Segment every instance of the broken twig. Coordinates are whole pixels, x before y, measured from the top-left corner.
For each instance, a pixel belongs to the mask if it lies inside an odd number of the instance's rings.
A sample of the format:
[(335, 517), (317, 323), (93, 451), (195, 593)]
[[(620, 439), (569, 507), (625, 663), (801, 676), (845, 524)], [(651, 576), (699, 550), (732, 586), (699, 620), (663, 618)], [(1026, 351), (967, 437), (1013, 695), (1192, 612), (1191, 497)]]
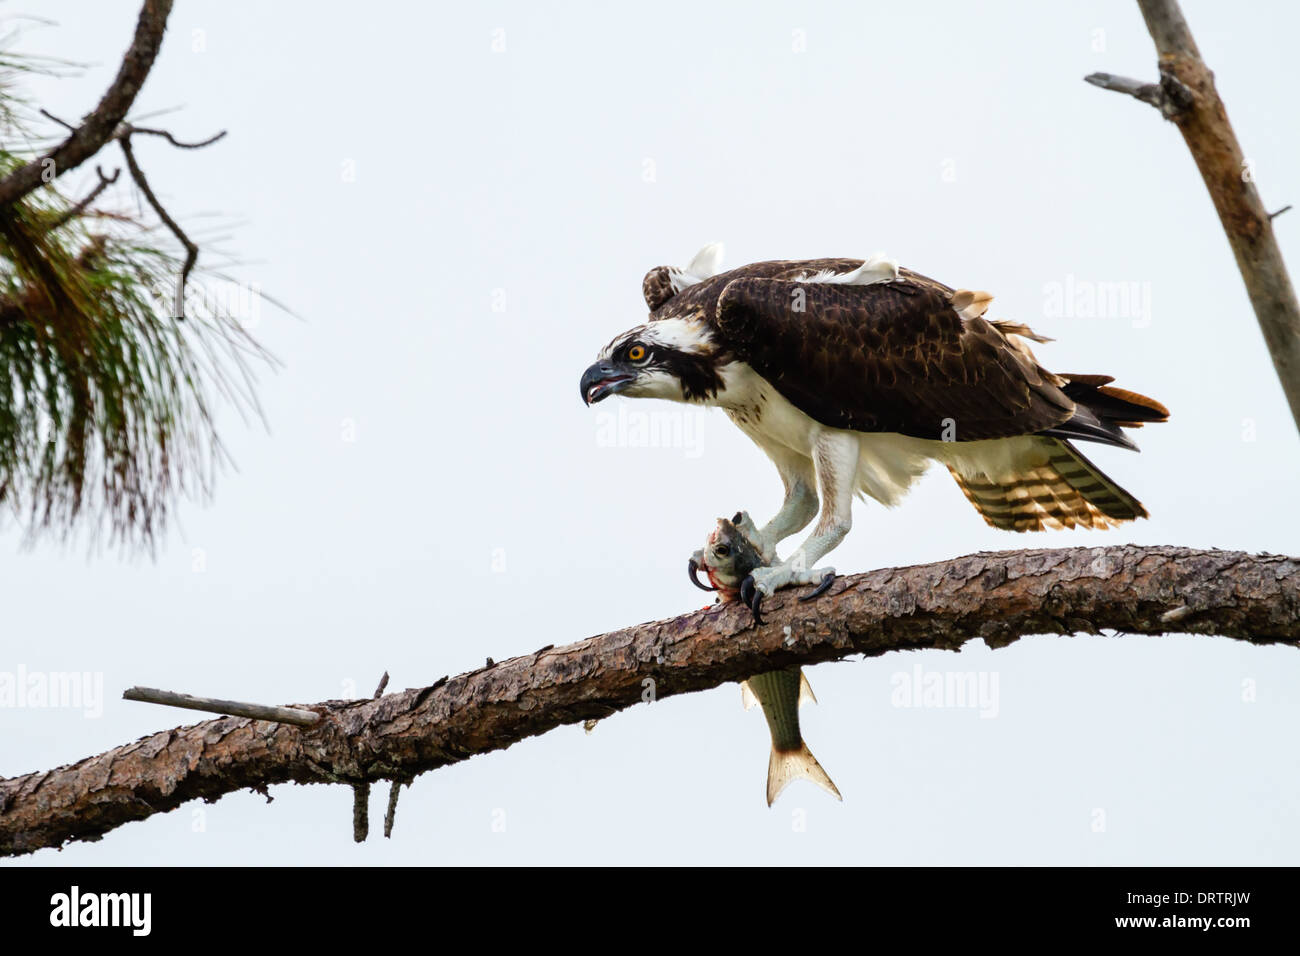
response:
[(313, 711), (279, 706), (270, 706), (203, 697), (137, 686), (123, 691), (123, 699), (128, 700), (166, 705), (224, 715), (228, 715), (302, 726), (312, 726), (320, 720), (320, 715)]

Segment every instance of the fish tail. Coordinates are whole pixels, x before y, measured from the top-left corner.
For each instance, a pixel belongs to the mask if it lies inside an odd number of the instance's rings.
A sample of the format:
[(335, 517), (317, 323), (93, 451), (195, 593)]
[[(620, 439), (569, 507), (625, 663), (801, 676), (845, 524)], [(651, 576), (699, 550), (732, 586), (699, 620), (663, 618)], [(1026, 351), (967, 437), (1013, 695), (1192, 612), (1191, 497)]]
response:
[(786, 750), (779, 750), (774, 747), (770, 757), (767, 784), (767, 802), (770, 807), (787, 785), (795, 779), (803, 778), (819, 786), (837, 799), (842, 800), (842, 796), (835, 785), (810, 751), (806, 744), (801, 741), (798, 749)]

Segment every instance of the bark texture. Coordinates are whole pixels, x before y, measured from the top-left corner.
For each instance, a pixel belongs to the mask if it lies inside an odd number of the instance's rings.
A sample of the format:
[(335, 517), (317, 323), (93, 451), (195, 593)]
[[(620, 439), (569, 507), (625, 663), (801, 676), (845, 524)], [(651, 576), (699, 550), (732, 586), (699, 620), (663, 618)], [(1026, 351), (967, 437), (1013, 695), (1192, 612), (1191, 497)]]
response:
[(747, 610), (737, 604), (709, 608), (513, 658), (421, 688), (370, 699), (295, 705), (321, 714), (321, 721), (309, 728), (227, 716), (157, 733), (75, 764), (0, 781), (0, 854), (17, 855), (75, 840), (93, 840), (127, 822), (172, 809), (187, 801), (285, 782), (352, 784), (383, 779), (408, 781), (417, 775), (567, 724), (603, 717), (644, 700), (703, 690), (769, 670), (903, 649), (956, 649), (974, 637), (1000, 648), (1027, 634), (1097, 633), (1105, 628), (1131, 634), (1204, 633), (1259, 643), (1300, 644), (1300, 558), (1166, 547), (1119, 547), (982, 553), (935, 564), (876, 571), (842, 578), (816, 603), (799, 604), (795, 592), (781, 592), (766, 603), (766, 625), (755, 627)]

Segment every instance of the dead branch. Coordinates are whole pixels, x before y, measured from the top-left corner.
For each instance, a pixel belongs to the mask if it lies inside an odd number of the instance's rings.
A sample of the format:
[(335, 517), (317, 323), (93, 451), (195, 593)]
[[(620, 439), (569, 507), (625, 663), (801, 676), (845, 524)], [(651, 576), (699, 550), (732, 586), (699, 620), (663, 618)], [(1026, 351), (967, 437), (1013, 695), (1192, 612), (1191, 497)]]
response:
[(141, 134), (157, 136), (164, 138), (172, 145), (178, 148), (190, 150), (200, 149), (213, 144), (227, 136), (227, 130), (222, 130), (210, 137), (196, 142), (186, 142), (176, 139), (170, 131), (132, 125), (131, 132)]
[(84, 214), (107, 187), (116, 182), (120, 174), (120, 169), (115, 169), (111, 177), (104, 174), (102, 166), (96, 165), (96, 172), (99, 180), (95, 187), (81, 200), (64, 212), (49, 225), (49, 230), (56, 230)]
[(389, 798), (384, 821), (384, 838), (391, 838), (402, 781), (398, 780), (393, 780), (390, 785)]
[(170, 215), (151, 188), (142, 169), (136, 160), (131, 142), (132, 127), (126, 126), (123, 134), (118, 138), (131, 177), (155, 213), (186, 251), (185, 259), (178, 279), (174, 302), (175, 307), (174, 316), (180, 319), (185, 318), (185, 294), (188, 278), (197, 260), (199, 249)]
[[(368, 809), (371, 790), (371, 785), (369, 781), (353, 785), (353, 826), (354, 842), (365, 842), (369, 833), (369, 822)], [(381, 697), (389, 681), (389, 674), (385, 670), (372, 697), (374, 699)], [(391, 833), (390, 817), (385, 818), (385, 837)], [(390, 791), (390, 815), (395, 812), (393, 795)], [(398, 785), (394, 783), (394, 788)]]
[(1104, 89), (1125, 93), (1158, 109), (1166, 119), (1172, 120), (1178, 113), (1191, 107), (1194, 102), (1194, 97), (1190, 90), (1171, 77), (1163, 78), (1162, 83), (1147, 83), (1134, 79), (1098, 71), (1085, 77), (1085, 81)]
[[(641, 702), (710, 688), (775, 668), (921, 648), (954, 649), (977, 637), (992, 647), (1004, 647), (1026, 634), (1098, 633), (1107, 628), (1126, 634), (1210, 633), (1255, 643), (1300, 645), (1300, 557), (1129, 545), (1112, 547), (982, 553), (933, 564), (869, 572), (839, 579), (817, 603), (801, 604), (787, 591), (770, 600), (766, 626), (754, 627), (748, 610), (737, 605), (708, 608), (507, 660), (427, 686), (370, 699), (298, 705), (322, 717), (310, 729), (232, 716), (168, 730), (55, 770), (0, 780), (0, 854), (17, 855), (75, 840), (93, 840), (128, 822), (173, 809), (187, 801), (286, 782), (359, 784), (382, 779), (401, 780), (573, 723), (600, 718)], [(1175, 624), (1162, 619), (1177, 608)]]
[(1237, 140), (1215, 86), (1213, 74), (1204, 62), (1176, 0), (1137, 0), (1158, 54), (1159, 85), (1106, 74), (1091, 74), (1085, 80), (1103, 88), (1125, 93), (1152, 105), (1178, 126), (1206, 185), (1231, 246), (1274, 365), (1298, 428), (1300, 424), (1300, 307), (1274, 235), (1270, 218), (1255, 186), (1253, 171)]
[(214, 698), (202, 697), (151, 688), (132, 687), (122, 693), (125, 700), (159, 704), (226, 715), (231, 715), (303, 726), (312, 726), (320, 719), (318, 713), (308, 710), (245, 703)]
[(370, 782), (353, 785), (353, 836), (354, 842), (361, 843), (367, 839), (369, 832), (368, 806), (371, 789)]
[(134, 37), (113, 83), (95, 108), (69, 136), (42, 156), (34, 159), (0, 179), (0, 209), (6, 207), (94, 156), (114, 135), (130, 109), (156, 58), (172, 6), (172, 0), (144, 0)]

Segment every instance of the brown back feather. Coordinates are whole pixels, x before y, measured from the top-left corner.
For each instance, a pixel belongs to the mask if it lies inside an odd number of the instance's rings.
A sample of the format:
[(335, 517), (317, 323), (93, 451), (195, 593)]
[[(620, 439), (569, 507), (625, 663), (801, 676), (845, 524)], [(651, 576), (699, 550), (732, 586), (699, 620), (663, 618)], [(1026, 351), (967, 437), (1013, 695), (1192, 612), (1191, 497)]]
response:
[[(716, 324), (730, 349), (772, 384), (792, 404), (824, 425), (870, 432), (891, 432), (938, 440), (946, 436), (950, 420), (958, 442), (1025, 435), (1041, 431), (1070, 419), (1076, 409), (1054, 378), (982, 316), (963, 320), (951, 305), (951, 294), (928, 282), (905, 280), (858, 286), (747, 276), (728, 280), (715, 301)], [(821, 263), (814, 262), (794, 274), (810, 271)]]

